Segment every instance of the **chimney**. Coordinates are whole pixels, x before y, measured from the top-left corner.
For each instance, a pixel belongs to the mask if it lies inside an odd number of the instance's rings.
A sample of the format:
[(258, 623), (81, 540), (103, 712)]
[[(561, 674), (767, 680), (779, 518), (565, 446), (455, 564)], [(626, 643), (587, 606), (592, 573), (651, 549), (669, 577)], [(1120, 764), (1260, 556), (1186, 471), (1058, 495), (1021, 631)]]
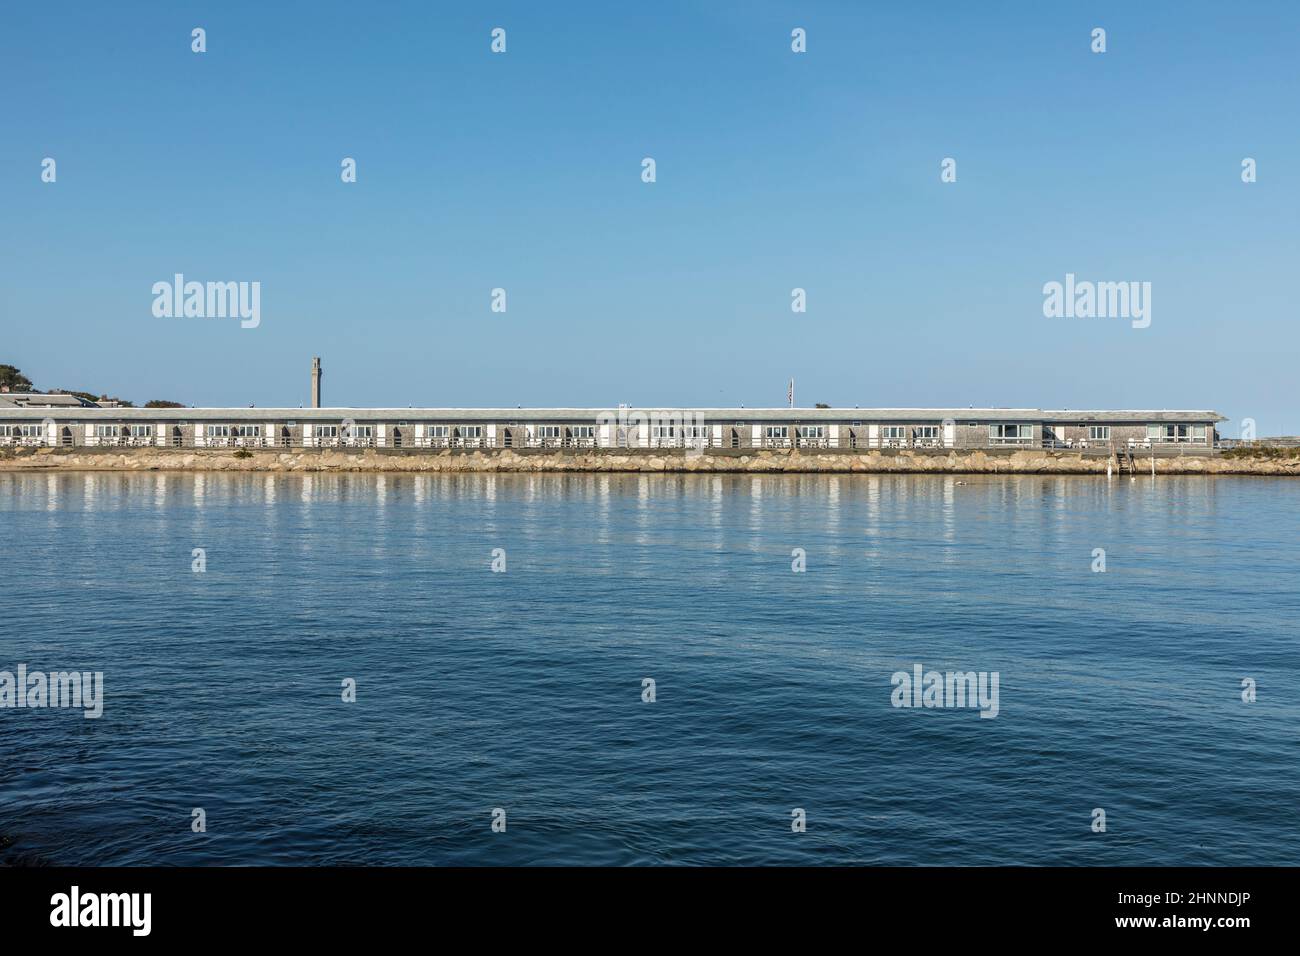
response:
[(316, 408), (321, 408), (321, 361), (319, 357), (314, 357), (312, 367), (312, 384), (311, 389), (312, 403), (311, 407)]

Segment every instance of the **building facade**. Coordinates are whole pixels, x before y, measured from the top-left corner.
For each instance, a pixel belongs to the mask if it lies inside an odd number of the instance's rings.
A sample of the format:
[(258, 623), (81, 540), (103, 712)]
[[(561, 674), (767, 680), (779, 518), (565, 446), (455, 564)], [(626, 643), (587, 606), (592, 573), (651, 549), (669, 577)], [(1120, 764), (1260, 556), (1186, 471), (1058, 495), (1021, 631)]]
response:
[(144, 446), (188, 448), (269, 447), (370, 447), (396, 449), (694, 448), (721, 449), (789, 448), (854, 450), (1011, 448), (1213, 450), (1217, 424), (1227, 419), (1213, 411), (1154, 410), (1064, 411), (1029, 409), (724, 409), (585, 409), (175, 408), (161, 409), (89, 407), (58, 402), (43, 406), (38, 395), (25, 395), (22, 401), (0, 395), (0, 445), (37, 445), (71, 447)]

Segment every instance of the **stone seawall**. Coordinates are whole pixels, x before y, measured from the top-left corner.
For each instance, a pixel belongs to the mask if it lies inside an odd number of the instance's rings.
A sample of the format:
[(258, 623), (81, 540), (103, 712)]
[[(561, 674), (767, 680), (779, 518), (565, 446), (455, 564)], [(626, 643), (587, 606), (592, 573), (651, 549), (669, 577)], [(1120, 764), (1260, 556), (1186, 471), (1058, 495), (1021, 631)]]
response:
[[(209, 450), (152, 448), (10, 448), (0, 450), (0, 471), (178, 471), (463, 473), (468, 472), (541, 472), (870, 473), (1067, 474), (1105, 474), (1109, 460), (1106, 456), (1072, 451), (1026, 450), (879, 450), (852, 452), (833, 450), (721, 450), (689, 455), (680, 450), (622, 449), (546, 451), (361, 449), (348, 451), (323, 449)], [(1156, 456), (1156, 474), (1300, 475), (1300, 451), (1297, 458), (1228, 458), (1215, 455)], [(1137, 459), (1138, 474), (1150, 474), (1149, 457)]]

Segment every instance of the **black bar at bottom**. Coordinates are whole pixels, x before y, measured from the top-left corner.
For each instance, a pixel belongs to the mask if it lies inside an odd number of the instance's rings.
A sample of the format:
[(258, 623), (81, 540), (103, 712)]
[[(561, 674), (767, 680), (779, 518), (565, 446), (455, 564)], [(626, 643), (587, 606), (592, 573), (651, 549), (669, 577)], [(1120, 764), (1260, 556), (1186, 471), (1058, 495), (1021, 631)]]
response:
[(689, 920), (738, 936), (793, 930), (804, 920), (815, 920), (818, 933), (840, 927), (870, 938), (925, 938), (933, 932), (948, 943), (1106, 934), (1147, 939), (1201, 937), (1229, 944), (1256, 930), (1282, 931), (1288, 921), (1281, 913), (1297, 871), (1283, 868), (985, 869), (577, 869), (237, 868), (217, 869), (107, 868), (0, 869), (0, 919), (6, 942), (33, 935), (89, 941), (113, 937), (201, 942), (291, 940), (296, 943), (392, 940), (436, 927), (500, 935), (530, 932), (580, 939), (621, 923), (634, 937)]

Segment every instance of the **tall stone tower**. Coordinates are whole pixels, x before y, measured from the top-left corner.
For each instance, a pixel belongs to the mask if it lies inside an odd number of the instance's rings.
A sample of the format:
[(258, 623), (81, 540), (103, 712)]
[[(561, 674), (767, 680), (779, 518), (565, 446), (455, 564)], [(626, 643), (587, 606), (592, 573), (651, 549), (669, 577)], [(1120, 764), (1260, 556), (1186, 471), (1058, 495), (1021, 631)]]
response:
[(311, 399), (313, 408), (321, 408), (321, 378), (322, 374), (321, 361), (320, 357), (314, 357), (313, 360), (311, 376), (312, 381), (311, 388)]

